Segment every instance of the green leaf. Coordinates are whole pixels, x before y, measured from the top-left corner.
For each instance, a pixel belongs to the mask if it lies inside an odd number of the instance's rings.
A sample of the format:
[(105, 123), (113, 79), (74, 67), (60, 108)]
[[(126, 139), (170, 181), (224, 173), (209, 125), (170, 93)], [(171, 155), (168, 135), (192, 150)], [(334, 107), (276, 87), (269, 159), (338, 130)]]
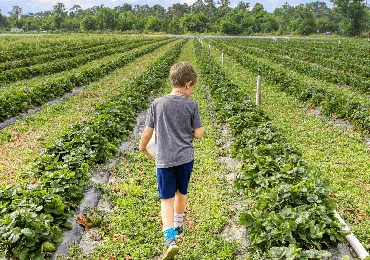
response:
[(23, 228), (21, 232), (24, 236), (25, 234), (25, 237), (33, 237), (35, 234), (36, 233), (32, 230), (28, 228), (24, 228), (24, 230)]
[(44, 242), (42, 245), (41, 249), (42, 251), (51, 252), (56, 250), (54, 249), (56, 249), (54, 244), (50, 242)]

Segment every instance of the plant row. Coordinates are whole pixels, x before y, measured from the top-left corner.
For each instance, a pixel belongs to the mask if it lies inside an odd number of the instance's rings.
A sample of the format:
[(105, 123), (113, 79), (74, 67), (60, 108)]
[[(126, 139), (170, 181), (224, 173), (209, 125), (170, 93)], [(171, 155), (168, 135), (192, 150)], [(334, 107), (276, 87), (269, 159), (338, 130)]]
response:
[[(260, 51), (261, 56), (265, 53), (261, 50), (266, 50), (270, 53), (277, 54), (294, 58), (302, 60), (309, 63), (315, 63), (324, 67), (330, 68), (335, 70), (339, 70), (346, 73), (346, 75), (358, 77), (358, 76), (369, 77), (370, 75), (370, 69), (369, 64), (370, 60), (368, 60), (363, 57), (359, 58), (357, 57), (353, 57), (353, 53), (339, 54), (335, 51), (331, 51), (319, 49), (312, 49), (308, 42), (304, 44), (304, 49), (290, 48), (284, 44), (272, 44), (271, 42), (261, 41), (257, 42), (253, 41), (247, 41), (237, 40), (232, 43), (237, 43), (243, 45), (244, 49), (250, 47), (257, 48), (256, 52)], [(226, 43), (231, 43), (231, 42), (227, 40)]]
[(76, 42), (67, 42), (65, 38), (64, 41), (53, 42), (55, 44), (48, 42), (44, 44), (40, 43), (41, 44), (34, 44), (34, 47), (29, 46), (29, 49), (25, 46), (15, 50), (2, 51), (0, 57), (0, 62), (5, 62), (14, 60), (25, 59), (36, 56), (54, 53), (59, 51), (62, 49), (75, 50), (79, 50), (84, 47), (91, 47), (98, 46), (103, 44), (114, 43), (118, 41), (122, 41), (122, 39), (111, 38), (105, 39), (94, 39), (88, 38), (90, 39), (80, 39)]
[(68, 228), (72, 225), (68, 220), (78, 202), (82, 199), (84, 190), (89, 177), (89, 167), (93, 164), (103, 162), (117, 152), (119, 143), (130, 135), (135, 124), (135, 115), (146, 107), (147, 101), (151, 94), (159, 88), (164, 86), (170, 67), (177, 59), (185, 42), (183, 41), (172, 47), (169, 51), (150, 66), (147, 71), (128, 84), (122, 83), (127, 87), (121, 87), (118, 95), (96, 108), (94, 119), (87, 122), (77, 123), (64, 133), (62, 137), (46, 148), (36, 164), (31, 168), (30, 172), (36, 179), (35, 187), (27, 187), (14, 184), (1, 187), (0, 192), (0, 242), (8, 247), (8, 253), (20, 259), (43, 259), (47, 253), (55, 250), (55, 245), (64, 239), (60, 228)]
[(0, 75), (0, 84), (9, 83), (42, 75), (47, 75), (60, 72), (78, 67), (91, 61), (110, 55), (117, 53), (123, 52), (143, 45), (147, 43), (142, 41), (136, 41), (123, 46), (123, 41), (115, 44), (109, 48), (108, 46), (101, 46), (96, 50), (89, 52), (78, 54), (78, 56), (71, 58), (67, 58), (59, 60), (36, 65), (28, 67), (19, 68), (2, 72)]
[(350, 86), (360, 90), (366, 92), (370, 91), (370, 79), (356, 75), (352, 73), (324, 68), (320, 66), (311, 64), (291, 57), (286, 57), (279, 55), (273, 53), (277, 52), (264, 45), (263, 47), (264, 50), (260, 49), (257, 50), (239, 45), (230, 45), (237, 48), (238, 48), (244, 52), (251, 55), (258, 57), (267, 59), (283, 65), (288, 68), (311, 77), (323, 80), (330, 83)]
[(321, 250), (336, 244), (342, 240), (339, 221), (334, 217), (335, 203), (329, 196), (326, 184), (318, 178), (319, 173), (313, 173), (307, 163), (303, 160), (302, 155), (292, 144), (288, 143), (281, 133), (272, 127), (266, 115), (253, 104), (242, 88), (234, 83), (215, 62), (212, 58), (207, 55), (196, 41), (196, 54), (202, 80), (210, 90), (212, 97), (215, 101), (218, 120), (229, 125), (235, 138), (235, 142), (232, 149), (232, 154), (242, 162), (241, 173), (235, 185), (254, 201), (248, 211), (242, 214), (241, 221), (249, 230), (249, 235), (251, 242), (251, 248), (264, 259), (268, 258), (279, 259), (294, 259), (290, 251), (294, 248), (294, 253), (302, 259), (316, 259), (329, 254)]
[(79, 55), (92, 53), (95, 52), (100, 52), (103, 50), (109, 49), (136, 42), (140, 41), (143, 42), (153, 42), (161, 40), (161, 39), (152, 38), (154, 39), (147, 38), (142, 39), (127, 39), (115, 42), (114, 43), (110, 42), (96, 46), (89, 47), (85, 45), (81, 45), (79, 49), (74, 48), (74, 50), (68, 49), (62, 49), (55, 52), (50, 53), (42, 55), (36, 56), (21, 60), (7, 62), (0, 65), (0, 72), (3, 71), (39, 64), (52, 61), (63, 58), (71, 58)]
[[(4, 39), (0, 47), (0, 51), (15, 52), (29, 49), (33, 49), (37, 43), (41, 47), (54, 47), (61, 46), (67, 43), (74, 44), (79, 43), (75, 40), (82, 40), (86, 41), (87, 36), (83, 36), (75, 37), (71, 38), (71, 36), (65, 36), (65, 37), (57, 35), (50, 36), (34, 37), (20, 37), (6, 40)], [(91, 38), (91, 35), (89, 38), (95, 41), (100, 40), (106, 40), (104, 39), (98, 39), (97, 37)]]
[[(39, 85), (38, 85), (31, 89), (17, 90), (0, 95), (0, 123), (9, 117), (18, 115), (19, 113), (27, 111), (31, 106), (38, 106), (43, 104), (70, 91), (75, 87), (91, 83), (107, 75), (118, 68), (123, 66), (137, 58), (151, 52), (173, 40), (166, 40), (168, 41), (159, 42), (144, 49), (129, 53), (123, 55), (116, 60), (115, 61), (99, 64), (93, 67), (84, 69), (65, 78), (59, 78), (55, 80), (51, 80)], [(141, 43), (134, 43), (131, 47), (137, 46)]]
[(315, 55), (318, 53), (320, 53), (325, 56), (332, 59), (343, 59), (345, 60), (350, 59), (357, 64), (358, 62), (364, 65), (368, 64), (369, 60), (369, 54), (370, 54), (367, 42), (359, 42), (359, 40), (355, 40), (350, 40), (329, 41), (321, 40), (317, 41), (307, 40), (308, 41), (300, 40), (295, 40), (289, 41), (285, 43), (280, 42), (276, 44), (279, 47), (286, 49), (292, 49), (305, 50), (311, 52)]
[(218, 42), (213, 43), (220, 48), (221, 48), (243, 66), (249, 70), (257, 73), (259, 68), (261, 68), (263, 79), (276, 86), (281, 90), (296, 97), (301, 101), (310, 101), (314, 106), (321, 107), (324, 115), (329, 116), (333, 116), (337, 118), (350, 119), (363, 133), (369, 133), (370, 129), (370, 106), (366, 103), (354, 100), (347, 100), (338, 90), (338, 93), (322, 87), (305, 82), (302, 80), (293, 76), (287, 72), (285, 72), (281, 69), (277, 69), (248, 55), (244, 54), (244, 52), (237, 49), (231, 48)]

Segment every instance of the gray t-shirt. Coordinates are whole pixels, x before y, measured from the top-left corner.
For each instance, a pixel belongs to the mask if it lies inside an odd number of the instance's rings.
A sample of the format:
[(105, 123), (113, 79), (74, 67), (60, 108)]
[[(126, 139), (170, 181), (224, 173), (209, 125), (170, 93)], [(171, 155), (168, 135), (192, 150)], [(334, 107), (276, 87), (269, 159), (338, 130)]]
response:
[(192, 144), (193, 136), (193, 129), (202, 127), (198, 105), (193, 99), (183, 96), (167, 95), (155, 100), (150, 106), (147, 117), (146, 124), (147, 126), (155, 129), (155, 139), (157, 147), (156, 168), (167, 168), (191, 162), (194, 158), (194, 149)]

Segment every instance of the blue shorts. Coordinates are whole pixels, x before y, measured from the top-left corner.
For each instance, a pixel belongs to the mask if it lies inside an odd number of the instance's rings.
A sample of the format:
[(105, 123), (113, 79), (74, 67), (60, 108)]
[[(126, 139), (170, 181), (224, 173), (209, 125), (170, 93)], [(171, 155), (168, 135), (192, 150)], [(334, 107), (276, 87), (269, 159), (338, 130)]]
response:
[(178, 191), (185, 196), (188, 192), (188, 186), (193, 167), (194, 161), (195, 160), (191, 161), (191, 162), (176, 166), (168, 168), (157, 168), (158, 196), (160, 199), (164, 199), (173, 198), (175, 195), (176, 191)]

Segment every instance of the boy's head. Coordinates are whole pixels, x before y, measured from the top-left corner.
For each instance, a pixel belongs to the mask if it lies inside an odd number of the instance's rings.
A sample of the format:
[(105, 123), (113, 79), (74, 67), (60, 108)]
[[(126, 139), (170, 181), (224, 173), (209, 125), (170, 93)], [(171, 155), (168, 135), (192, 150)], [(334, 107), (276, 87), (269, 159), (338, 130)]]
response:
[(170, 78), (171, 84), (173, 88), (178, 88), (191, 87), (195, 86), (195, 85), (197, 81), (197, 75), (193, 67), (190, 63), (186, 62), (180, 62), (173, 65), (170, 70)]

